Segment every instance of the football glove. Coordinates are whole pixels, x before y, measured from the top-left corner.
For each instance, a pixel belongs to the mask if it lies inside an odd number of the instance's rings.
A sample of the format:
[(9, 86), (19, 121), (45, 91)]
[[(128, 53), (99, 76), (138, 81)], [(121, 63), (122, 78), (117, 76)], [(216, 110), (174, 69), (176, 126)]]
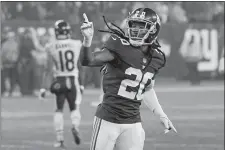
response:
[(165, 134), (172, 130), (176, 133), (177, 133), (177, 131), (173, 125), (172, 123), (167, 116), (164, 116), (160, 117), (161, 124), (165, 127), (165, 128), (164, 132)]
[(41, 90), (40, 88), (39, 95), (39, 99), (41, 100), (45, 99), (46, 93), (46, 89), (42, 88)]
[(83, 94), (84, 88), (83, 84), (82, 86), (81, 84), (80, 87), (81, 94)]
[(83, 46), (88, 47), (92, 46), (91, 45), (94, 32), (93, 26), (93, 22), (89, 22), (89, 21), (85, 13), (83, 15), (84, 19), (84, 23), (82, 24), (80, 28), (81, 30), (81, 32), (84, 38), (83, 42)]

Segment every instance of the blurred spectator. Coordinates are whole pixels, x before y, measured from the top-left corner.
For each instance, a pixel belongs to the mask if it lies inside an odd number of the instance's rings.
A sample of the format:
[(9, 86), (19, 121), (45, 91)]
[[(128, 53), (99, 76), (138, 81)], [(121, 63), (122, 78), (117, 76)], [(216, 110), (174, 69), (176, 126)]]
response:
[(224, 2), (218, 3), (220, 2), (216, 3), (215, 2), (214, 13), (213, 11), (214, 14), (212, 20), (215, 22), (222, 22), (220, 21), (224, 20)]
[[(184, 9), (187, 13), (186, 13), (188, 18), (190, 22), (211, 22), (213, 18), (214, 15), (219, 11), (225, 8), (221, 8), (224, 7), (224, 2), (220, 3), (222, 2), (182, 2), (182, 5)], [(222, 19), (221, 21), (225, 18)], [(224, 11), (223, 12), (224, 14)]]
[(219, 58), (219, 63), (218, 70), (219, 74), (224, 76), (224, 48), (223, 48), (220, 59)]
[[(2, 67), (1, 86), (1, 91), (2, 93), (7, 92), (4, 94), (8, 95), (12, 95), (13, 89), (14, 91), (15, 86), (18, 82), (18, 73), (17, 66), (19, 55), (19, 45), (14, 32), (8, 32), (7, 37), (7, 38), (2, 44), (2, 48), (1, 46), (2, 52), (1, 58), (2, 62)], [(8, 77), (10, 84), (10, 89), (6, 89), (5, 82)]]
[(48, 17), (45, 19), (52, 20), (57, 20), (61, 19), (68, 20), (69, 15), (70, 17), (69, 9), (67, 6), (66, 8), (67, 2), (61, 1), (61, 2), (59, 1), (57, 2), (48, 2), (48, 8), (47, 13), (48, 11)]
[(172, 21), (183, 22), (190, 20), (191, 22), (196, 21), (208, 21), (208, 22), (213, 20), (218, 21), (223, 21), (224, 12), (224, 2), (112, 2), (106, 1), (108, 2), (2, 2), (1, 11), (2, 9), (1, 19), (5, 20), (10, 19), (21, 19), (23, 18), (27, 20), (51, 20), (62, 19), (69, 20), (74, 23), (79, 23), (83, 12), (87, 12), (87, 14), (91, 20), (98, 22), (97, 20), (99, 20), (101, 15), (99, 14), (103, 14), (114, 20), (120, 20), (130, 12), (138, 7), (148, 7), (156, 11), (159, 15), (161, 19), (162, 23), (169, 22), (168, 18)]
[(39, 20), (39, 13), (37, 8), (37, 4), (40, 2), (24, 2), (23, 13), (23, 17), (29, 20)]
[(3, 28), (1, 35), (1, 43), (2, 45), (5, 40), (6, 42), (7, 37), (7, 33), (10, 32), (11, 28), (10, 28), (6, 26), (6, 27)]
[(167, 5), (162, 2), (159, 3), (158, 1), (157, 6), (158, 6), (156, 10), (156, 11), (159, 15), (161, 22), (161, 23), (165, 23), (168, 22), (168, 17), (169, 13), (168, 12), (169, 10), (168, 5)]
[[(44, 76), (44, 71), (46, 70), (47, 66), (47, 57), (48, 57), (44, 47), (45, 47), (45, 46), (48, 41), (46, 33), (45, 35), (40, 36), (40, 38), (36, 40), (40, 41), (40, 46), (38, 47), (35, 46), (35, 50), (31, 52), (34, 60), (34, 68), (35, 68), (34, 72), (35, 84), (34, 86), (35, 90), (39, 90), (41, 88), (41, 84), (43, 80)], [(37, 49), (39, 48), (40, 50)]]
[(36, 49), (32, 40), (32, 36), (30, 31), (28, 30), (27, 29), (22, 37), (21, 36), (20, 43), (20, 49), (19, 66), (20, 83), (21, 89), (21, 93), (24, 95), (32, 95), (34, 90), (35, 83), (34, 82), (34, 75), (35, 67), (34, 69), (35, 63), (32, 55), (32, 51)]
[(81, 13), (80, 15), (80, 8), (82, 3), (80, 2), (73, 2), (75, 3), (71, 4), (72, 8), (71, 6), (69, 20), (70, 24), (77, 24), (81, 22), (80, 17)]
[(202, 56), (202, 52), (194, 36), (192, 36), (190, 42), (181, 44), (183, 45), (181, 49), (181, 54), (183, 57), (186, 63), (188, 70), (188, 76), (187, 76), (189, 81), (190, 81), (192, 85), (200, 84), (200, 77), (199, 72), (197, 67), (200, 60), (201, 60)]
[(168, 4), (169, 10), (169, 21), (175, 23), (184, 23), (188, 21), (185, 10), (183, 9), (181, 4), (183, 3), (181, 2), (175, 2)]

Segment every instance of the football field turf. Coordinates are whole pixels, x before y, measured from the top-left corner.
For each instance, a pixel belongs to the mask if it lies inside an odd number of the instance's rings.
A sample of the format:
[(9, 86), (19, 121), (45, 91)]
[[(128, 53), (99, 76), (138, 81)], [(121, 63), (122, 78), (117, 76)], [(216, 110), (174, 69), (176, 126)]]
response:
[[(152, 114), (143, 103), (141, 111), (143, 124), (146, 134), (145, 146), (144, 150), (224, 150), (224, 96), (223, 92), (224, 88), (222, 84), (214, 83), (202, 85), (201, 86), (191, 87), (187, 85), (175, 84), (170, 88), (172, 86), (157, 86), (156, 89), (160, 102), (165, 111), (175, 126), (178, 132), (178, 134), (173, 133), (163, 134), (163, 129), (159, 122), (159, 119)], [(55, 150), (52, 145), (55, 139), (55, 134), (53, 128), (53, 114), (55, 107), (54, 97), (48, 97), (48, 101), (41, 101), (34, 97), (18, 98), (2, 98), (2, 119), (1, 144), (1, 150)], [(71, 124), (67, 103), (64, 111), (65, 123), (65, 143), (68, 150), (89, 150), (92, 126), (92, 122), (96, 107), (89, 106), (91, 102), (98, 99), (98, 90), (86, 90), (81, 107), (82, 118), (81, 123), (80, 130), (82, 138), (82, 143), (79, 147), (74, 144), (71, 132)]]

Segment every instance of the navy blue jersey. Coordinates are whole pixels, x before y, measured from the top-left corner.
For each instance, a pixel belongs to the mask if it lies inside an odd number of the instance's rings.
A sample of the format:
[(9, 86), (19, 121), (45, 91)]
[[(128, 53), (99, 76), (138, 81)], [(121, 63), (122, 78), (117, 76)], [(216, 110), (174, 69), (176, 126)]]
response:
[(124, 124), (129, 123), (135, 123), (141, 121), (140, 112), (140, 107), (144, 92), (146, 87), (150, 85), (152, 80), (157, 72), (164, 66), (165, 59), (162, 53), (156, 49), (152, 49), (150, 54), (144, 54), (139, 48), (133, 47), (125, 40), (119, 38), (115, 36), (111, 36), (103, 48), (110, 50), (109, 51), (114, 54), (115, 58), (113, 61), (107, 63), (103, 77), (103, 84), (104, 98), (102, 104), (98, 108), (96, 116), (111, 122)]

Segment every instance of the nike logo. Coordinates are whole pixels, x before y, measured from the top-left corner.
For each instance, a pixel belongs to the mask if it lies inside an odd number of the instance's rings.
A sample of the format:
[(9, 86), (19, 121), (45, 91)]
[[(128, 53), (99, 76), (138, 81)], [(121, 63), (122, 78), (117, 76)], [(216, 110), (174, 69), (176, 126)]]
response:
[(117, 39), (111, 36), (112, 39), (115, 40)]

